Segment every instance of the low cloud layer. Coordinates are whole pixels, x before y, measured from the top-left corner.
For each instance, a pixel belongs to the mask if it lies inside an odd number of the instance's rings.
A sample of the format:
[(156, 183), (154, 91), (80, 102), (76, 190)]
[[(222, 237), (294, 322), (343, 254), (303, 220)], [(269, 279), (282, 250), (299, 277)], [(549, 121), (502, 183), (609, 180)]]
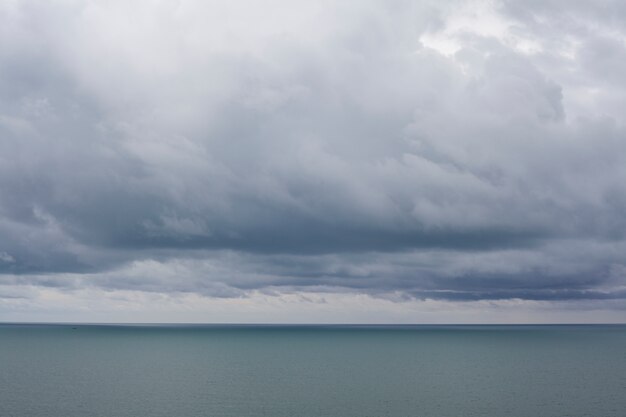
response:
[(626, 298), (626, 79), (626, 9), (621, 2), (491, 2), (317, 2), (313, 4), (203, 1), (101, 2), (23, 0), (0, 3), (0, 298), (9, 303), (34, 289), (120, 291), (244, 298), (253, 293), (316, 293), (364, 295), (388, 300), (620, 302)]

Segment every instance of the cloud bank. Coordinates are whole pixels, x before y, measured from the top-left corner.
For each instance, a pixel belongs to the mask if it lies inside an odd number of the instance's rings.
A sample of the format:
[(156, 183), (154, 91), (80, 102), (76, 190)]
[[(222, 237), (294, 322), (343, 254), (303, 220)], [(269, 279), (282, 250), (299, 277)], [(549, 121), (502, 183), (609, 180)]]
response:
[(92, 290), (106, 298), (116, 292), (244, 299), (260, 294), (325, 294), (329, 297), (367, 297), (399, 304), (417, 300), (437, 302), (513, 302), (566, 303), (571, 306), (610, 306), (616, 319), (623, 319), (626, 294), (626, 72), (626, 7), (620, 2), (488, 2), (484, 1), (432, 2), (259, 2), (193, 1), (97, 2), (24, 0), (0, 2), (0, 311), (14, 314), (17, 300), (34, 300), (47, 290), (66, 295)]

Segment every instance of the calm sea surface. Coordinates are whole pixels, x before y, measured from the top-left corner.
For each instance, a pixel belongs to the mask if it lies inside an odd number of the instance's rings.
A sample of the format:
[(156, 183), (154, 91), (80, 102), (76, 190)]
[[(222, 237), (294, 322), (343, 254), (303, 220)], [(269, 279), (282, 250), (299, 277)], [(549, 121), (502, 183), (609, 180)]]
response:
[(489, 416), (565, 416), (626, 417), (626, 326), (121, 326), (11, 325), (0, 325), (0, 417), (131, 417), (158, 416), (177, 417), (210, 416), (332, 417)]

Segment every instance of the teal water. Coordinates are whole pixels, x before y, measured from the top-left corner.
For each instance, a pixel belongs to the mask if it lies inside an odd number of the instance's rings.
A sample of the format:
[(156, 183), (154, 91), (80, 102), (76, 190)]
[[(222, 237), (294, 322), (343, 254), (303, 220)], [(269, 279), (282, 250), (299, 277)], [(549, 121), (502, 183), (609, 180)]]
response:
[(622, 417), (626, 415), (626, 326), (117, 326), (11, 325), (0, 325), (0, 417), (59, 417), (228, 416), (315, 417), (506, 416), (585, 416)]

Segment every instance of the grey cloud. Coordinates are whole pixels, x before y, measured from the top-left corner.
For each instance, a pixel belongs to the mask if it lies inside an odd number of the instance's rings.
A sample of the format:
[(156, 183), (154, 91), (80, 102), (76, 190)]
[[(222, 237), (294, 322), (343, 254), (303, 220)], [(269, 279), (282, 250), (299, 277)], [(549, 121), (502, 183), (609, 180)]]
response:
[[(123, 4), (47, 4), (26, 1), (0, 9), (0, 173), (0, 271), (16, 283), (69, 288), (88, 286), (170, 292), (194, 292), (214, 296), (244, 296), (247, 291), (274, 288), (328, 288), (378, 294), (400, 291), (412, 297), (455, 299), (624, 299), (623, 287), (611, 282), (624, 254), (626, 196), (626, 148), (624, 120), (614, 106), (625, 98), (619, 57), (625, 52), (623, 42), (589, 30), (582, 32), (558, 14), (558, 6), (503, 3), (498, 10), (518, 24), (517, 33), (545, 41), (546, 49), (536, 55), (521, 53), (502, 40), (472, 34), (453, 57), (422, 46), (420, 35), (439, 30), (452, 10), (428, 3), (399, 2), (392, 7), (381, 2), (311, 5), (301, 11), (285, 5), (270, 23), (258, 21), (254, 4), (239, 10), (224, 2), (142, 5), (143, 14), (127, 10)], [(585, 41), (572, 58), (553, 49), (562, 32)], [(574, 5), (571, 12), (591, 28), (608, 21), (623, 36), (613, 17), (600, 13), (586, 15)], [(202, 21), (222, 14), (233, 16), (231, 23)], [(591, 88), (598, 93), (589, 105), (582, 94)], [(547, 28), (538, 15), (561, 23)], [(509, 266), (498, 262), (498, 256), (511, 257)], [(54, 275), (69, 274), (75, 278), (55, 280)], [(558, 247), (572, 248), (571, 254), (560, 254)], [(601, 256), (595, 249), (598, 244), (608, 253)]]
[(607, 243), (592, 243), (583, 241), (563, 241), (535, 249), (515, 249), (460, 253), (447, 250), (437, 250), (385, 253), (363, 253), (318, 255), (258, 254), (228, 251), (195, 252), (196, 258), (173, 257), (168, 260), (139, 260), (125, 266), (105, 272), (83, 274), (6, 276), (4, 285), (31, 285), (53, 287), (70, 291), (80, 288), (95, 287), (112, 291), (121, 290), (179, 293), (196, 293), (216, 297), (246, 297), (252, 292), (310, 291), (321, 292), (358, 292), (377, 297), (428, 298), (451, 300), (470, 300), (512, 298), (535, 300), (551, 300), (584, 299), (595, 300), (623, 298), (626, 281), (626, 265), (614, 261), (624, 251), (624, 246)]

